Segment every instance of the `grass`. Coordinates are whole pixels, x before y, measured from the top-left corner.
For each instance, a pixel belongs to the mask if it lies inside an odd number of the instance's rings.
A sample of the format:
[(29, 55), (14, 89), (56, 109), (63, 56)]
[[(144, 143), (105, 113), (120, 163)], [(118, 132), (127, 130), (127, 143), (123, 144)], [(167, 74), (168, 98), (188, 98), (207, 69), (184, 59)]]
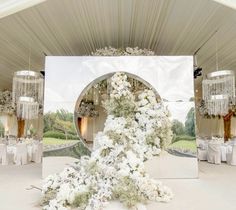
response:
[(60, 150), (56, 150), (44, 151), (44, 157), (53, 156), (66, 156), (70, 157), (79, 158), (84, 155), (90, 155), (90, 151), (88, 149), (81, 141), (77, 140), (65, 140), (53, 138), (48, 138), (46, 137), (42, 139), (45, 146), (56, 145), (60, 145), (69, 143), (73, 143), (77, 142), (79, 143), (72, 147), (67, 147)]
[(197, 150), (196, 146), (196, 142), (195, 140), (191, 141), (187, 140), (182, 140), (175, 142), (168, 147), (174, 149), (189, 150), (193, 152), (196, 152)]
[(44, 137), (43, 140), (43, 144), (46, 145), (54, 145), (65, 144), (78, 142), (78, 140), (65, 140), (53, 138), (48, 138)]

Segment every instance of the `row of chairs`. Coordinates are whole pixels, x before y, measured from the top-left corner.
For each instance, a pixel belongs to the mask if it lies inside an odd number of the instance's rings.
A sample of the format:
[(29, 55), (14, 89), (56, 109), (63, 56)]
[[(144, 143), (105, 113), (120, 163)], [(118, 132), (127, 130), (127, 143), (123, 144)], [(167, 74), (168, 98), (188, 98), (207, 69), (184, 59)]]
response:
[[(201, 160), (206, 160), (210, 163), (219, 164), (221, 164), (222, 161), (226, 161), (224, 160), (222, 160), (222, 156), (221, 145), (219, 144), (209, 143), (207, 147), (207, 149), (203, 150), (202, 149), (198, 149), (198, 159)], [(232, 165), (236, 165), (236, 145), (232, 145), (232, 152), (227, 152), (226, 155), (226, 160), (227, 164)]]
[(0, 163), (3, 165), (7, 165), (13, 162), (17, 165), (23, 165), (27, 164), (32, 161), (33, 162), (37, 163), (41, 163), (42, 162), (43, 144), (41, 143), (37, 144), (34, 144), (32, 147), (32, 156), (30, 155), (29, 157), (28, 153), (27, 146), (26, 144), (17, 144), (16, 147), (16, 153), (15, 151), (13, 158), (11, 153), (9, 154), (7, 150), (7, 145), (4, 144), (0, 144)]

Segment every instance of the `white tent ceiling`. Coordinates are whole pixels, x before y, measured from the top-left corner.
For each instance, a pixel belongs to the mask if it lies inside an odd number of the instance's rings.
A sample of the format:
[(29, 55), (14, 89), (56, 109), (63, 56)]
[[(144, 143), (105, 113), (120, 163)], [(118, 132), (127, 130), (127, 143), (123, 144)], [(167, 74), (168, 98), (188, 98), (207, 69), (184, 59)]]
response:
[[(31, 69), (40, 70), (44, 69), (44, 59), (45, 55), (88, 55), (97, 48), (108, 46), (121, 47), (130, 46), (144, 48), (149, 48), (155, 51), (157, 55), (192, 55), (201, 46), (206, 43), (198, 52), (198, 65), (203, 67), (204, 73), (214, 70), (216, 65), (215, 57), (216, 47), (216, 40), (214, 35), (207, 43), (206, 41), (218, 30), (217, 37), (217, 41), (219, 61), (219, 68), (236, 70), (236, 11), (230, 8), (211, 0), (50, 0), (16, 13), (0, 19), (0, 89), (11, 88), (12, 75), (14, 71), (29, 68), (29, 48), (31, 48)], [(201, 78), (196, 81), (199, 86)]]

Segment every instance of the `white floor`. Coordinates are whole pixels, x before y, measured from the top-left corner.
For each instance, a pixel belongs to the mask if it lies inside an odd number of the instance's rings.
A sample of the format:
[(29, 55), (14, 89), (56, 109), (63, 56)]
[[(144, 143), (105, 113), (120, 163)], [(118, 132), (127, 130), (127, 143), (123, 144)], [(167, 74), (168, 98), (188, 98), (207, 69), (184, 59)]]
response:
[(171, 187), (175, 195), (175, 197), (172, 202), (165, 204), (161, 204), (153, 203), (148, 205), (148, 210), (212, 210), (236, 210), (236, 166), (229, 166), (225, 164), (219, 165), (215, 165), (204, 162), (201, 162), (199, 166), (199, 179), (177, 179), (162, 180), (165, 184)]
[(12, 165), (6, 166), (0, 166), (0, 210), (39, 210), (38, 205), (39, 199), (41, 195), (41, 191), (34, 189), (28, 190), (32, 184), (41, 188), (42, 174), (42, 164), (31, 163), (33, 164), (21, 166)]
[(166, 152), (162, 152), (160, 156), (154, 158), (146, 162), (145, 164), (147, 171), (151, 177), (156, 179), (169, 178), (197, 178), (198, 176), (198, 163), (197, 158), (183, 157), (173, 155)]
[[(175, 195), (175, 197), (171, 203), (151, 203), (147, 205), (147, 210), (225, 210), (223, 209), (232, 210), (236, 210), (236, 166), (229, 166), (225, 164), (217, 165), (209, 164), (205, 162), (201, 162), (199, 166), (199, 179), (163, 179), (162, 182), (172, 188)], [(25, 190), (31, 185), (40, 186), (41, 178), (40, 180), (41, 169), (40, 165), (32, 164), (31, 165), (23, 166), (19, 168), (15, 168), (18, 166), (0, 166), (0, 210), (38, 210), (42, 208), (36, 206), (40, 198), (40, 192), (36, 190)], [(71, 163), (76, 159), (64, 157), (58, 157), (54, 158), (49, 157), (45, 158), (44, 157), (43, 172), (44, 177), (51, 173), (60, 172), (66, 164)]]

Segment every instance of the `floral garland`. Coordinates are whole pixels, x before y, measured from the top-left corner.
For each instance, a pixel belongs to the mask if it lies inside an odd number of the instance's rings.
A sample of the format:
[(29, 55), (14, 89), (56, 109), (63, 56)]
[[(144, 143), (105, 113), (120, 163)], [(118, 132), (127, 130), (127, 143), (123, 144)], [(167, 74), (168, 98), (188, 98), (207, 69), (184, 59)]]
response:
[(95, 106), (92, 101), (90, 101), (82, 100), (79, 107), (77, 111), (77, 114), (82, 117), (97, 117), (99, 115), (98, 111), (95, 110)]
[(7, 114), (11, 115), (15, 113), (15, 107), (13, 106), (12, 99), (12, 92), (10, 91), (0, 91), (0, 114)]
[(171, 190), (160, 182), (150, 178), (146, 173), (144, 167), (144, 161), (151, 157), (160, 153), (162, 148), (166, 148), (172, 137), (168, 111), (162, 103), (158, 103), (152, 90), (146, 90), (138, 96), (137, 102), (130, 90), (130, 84), (127, 80), (127, 76), (123, 73), (115, 73), (111, 79), (111, 84), (112, 90), (109, 98), (104, 104), (107, 111), (108, 115), (105, 125), (104, 131), (98, 133), (95, 139), (97, 146), (92, 152), (90, 157), (84, 155), (77, 164), (72, 167), (65, 168), (62, 173), (49, 176), (44, 180), (43, 191), (44, 197), (42, 202), (44, 206), (43, 210), (67, 210), (72, 208), (76, 208), (82, 210), (102, 210), (112, 199), (117, 199), (128, 207), (134, 207), (138, 203), (150, 200), (154, 201), (167, 202), (171, 200), (173, 196)]
[[(211, 118), (215, 119), (216, 118), (220, 119), (224, 116), (218, 115), (209, 115), (208, 112), (206, 105), (204, 100), (201, 100), (197, 106), (197, 109), (199, 113), (202, 117), (210, 119)], [(233, 105), (230, 105), (229, 109), (231, 110), (233, 118), (234, 117), (236, 117), (236, 106), (235, 104), (231, 104)]]
[(102, 48), (95, 50), (97, 51), (90, 53), (94, 56), (154, 56), (155, 54), (155, 52), (148, 49), (140, 49), (137, 47), (133, 48), (129, 47), (124, 48), (120, 48), (118, 49), (110, 46), (108, 47)]

